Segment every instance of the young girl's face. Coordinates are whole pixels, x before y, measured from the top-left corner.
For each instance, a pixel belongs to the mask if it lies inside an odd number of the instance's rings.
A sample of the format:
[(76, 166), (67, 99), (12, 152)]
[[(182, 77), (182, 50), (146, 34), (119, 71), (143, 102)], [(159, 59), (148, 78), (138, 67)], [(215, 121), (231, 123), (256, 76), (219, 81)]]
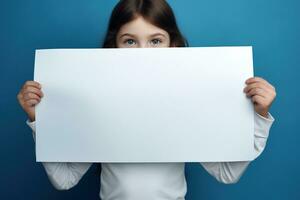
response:
[(137, 17), (137, 18), (130, 22), (129, 22), (121, 27), (117, 35), (116, 41), (117, 45), (117, 48), (144, 48), (165, 47), (170, 47), (170, 37), (168, 33), (164, 30), (157, 27), (148, 22), (142, 17)]

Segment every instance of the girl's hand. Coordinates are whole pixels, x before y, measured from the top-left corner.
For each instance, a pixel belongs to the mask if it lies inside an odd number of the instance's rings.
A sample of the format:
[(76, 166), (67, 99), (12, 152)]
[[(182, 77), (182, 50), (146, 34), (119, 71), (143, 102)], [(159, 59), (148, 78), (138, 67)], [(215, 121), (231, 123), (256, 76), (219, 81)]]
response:
[(27, 114), (30, 120), (31, 121), (35, 121), (35, 105), (36, 105), (40, 102), (42, 97), (43, 97), (43, 94), (41, 90), (41, 86), (38, 82), (32, 81), (26, 81), (17, 96), (17, 98), (20, 104), (23, 109)]
[(267, 117), (268, 115), (269, 109), (272, 103), (276, 96), (275, 88), (269, 83), (265, 80), (261, 78), (257, 77), (253, 77), (246, 80), (246, 82), (247, 86), (243, 89), (246, 94), (248, 98), (249, 96), (254, 104), (255, 111), (262, 116)]

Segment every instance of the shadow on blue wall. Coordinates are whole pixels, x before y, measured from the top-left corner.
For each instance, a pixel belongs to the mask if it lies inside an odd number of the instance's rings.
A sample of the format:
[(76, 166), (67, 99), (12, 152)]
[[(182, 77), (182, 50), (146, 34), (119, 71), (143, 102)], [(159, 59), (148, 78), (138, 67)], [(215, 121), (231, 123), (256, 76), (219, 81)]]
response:
[[(220, 1), (214, 0), (188, 1), (168, 0), (175, 12), (180, 28), (192, 46), (252, 45), (254, 49), (255, 76), (262, 76), (273, 84), (277, 90), (277, 98), (273, 105), (271, 112), (276, 120), (271, 130), (269, 140), (266, 148), (262, 155), (250, 165), (244, 175), (237, 184), (231, 185), (220, 184), (205, 172), (198, 163), (187, 164), (186, 171), (188, 186), (187, 200), (203, 199), (281, 199), (300, 199), (299, 187), (300, 177), (299, 171), (300, 167), (299, 155), (300, 133), (297, 127), (300, 121), (298, 117), (300, 97), (299, 83), (300, 63), (299, 49), (300, 43), (300, 14), (299, 10), (300, 2), (296, 0), (236, 0)], [(17, 101), (16, 96), (20, 88), (26, 80), (33, 80), (34, 50), (40, 48), (96, 48), (100, 46), (107, 27), (108, 18), (113, 7), (117, 1), (97, 0), (80, 1), (62, 0), (48, 0), (44, 1), (32, 0), (23, 1), (19, 0), (0, 1), (0, 20), (1, 24), (0, 37), (0, 85), (1, 97), (0, 101), (1, 125), (1, 184), (0, 188), (1, 199), (98, 199), (99, 187), (99, 173), (94, 165), (76, 187), (68, 191), (57, 191), (51, 185), (41, 164), (35, 162), (34, 144), (29, 127), (25, 124), (26, 116)]]

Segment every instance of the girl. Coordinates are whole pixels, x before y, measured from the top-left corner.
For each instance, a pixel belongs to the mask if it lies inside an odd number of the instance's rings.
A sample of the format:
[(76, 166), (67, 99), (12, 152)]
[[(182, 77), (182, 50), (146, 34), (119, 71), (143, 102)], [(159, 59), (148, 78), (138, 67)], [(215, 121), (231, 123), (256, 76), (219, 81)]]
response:
[[(107, 34), (103, 46), (105, 48), (114, 48), (181, 47), (187, 46), (187, 42), (181, 34), (177, 26), (173, 12), (165, 0), (121, 0), (116, 6), (113, 11), (110, 20)], [(184, 170), (185, 163), (102, 163), (101, 180), (100, 198), (104, 200), (111, 200), (115, 199), (124, 200), (154, 200), (172, 200), (179, 199), (183, 200), (187, 191), (187, 187)], [(252, 99), (255, 109), (254, 149), (257, 157), (261, 154), (266, 145), (267, 140), (270, 128), (274, 120), (269, 111), (270, 106), (276, 95), (274, 87), (262, 78), (255, 77), (246, 80), (245, 95)], [(67, 190), (75, 186), (93, 163), (42, 163), (49, 178), (54, 187), (60, 190)], [(35, 106), (40, 102), (43, 95), (40, 84), (34, 81), (27, 81), (19, 92), (18, 97), (19, 103), (28, 115), (26, 122), (31, 128), (34, 139), (35, 141)], [(210, 163), (200, 163), (207, 171), (219, 181), (223, 183), (236, 183), (246, 169), (250, 162), (218, 162)]]

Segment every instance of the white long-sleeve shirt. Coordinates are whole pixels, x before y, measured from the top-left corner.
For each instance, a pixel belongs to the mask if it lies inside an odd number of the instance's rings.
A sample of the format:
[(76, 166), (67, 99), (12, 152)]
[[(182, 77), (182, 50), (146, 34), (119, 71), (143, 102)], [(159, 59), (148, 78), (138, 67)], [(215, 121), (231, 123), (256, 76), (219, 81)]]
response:
[[(101, 183), (100, 191), (99, 195), (102, 200), (162, 200), (184, 200), (187, 191), (187, 187), (184, 170), (185, 163), (101, 163), (102, 170), (100, 175)], [(49, 179), (55, 188), (59, 190), (66, 190), (71, 188), (77, 184), (93, 163), (86, 163), (42, 162)], [(249, 165), (250, 161), (242, 161), (240, 162), (204, 162), (200, 163), (206, 170), (220, 182), (225, 183), (236, 183)], [(274, 120), (273, 116), (269, 113), (267, 118), (256, 113), (254, 120), (254, 149), (256, 153), (256, 158), (262, 153), (265, 148), (270, 128)], [(34, 140), (35, 142), (35, 121), (31, 122), (27, 118), (26, 123), (31, 127)]]

